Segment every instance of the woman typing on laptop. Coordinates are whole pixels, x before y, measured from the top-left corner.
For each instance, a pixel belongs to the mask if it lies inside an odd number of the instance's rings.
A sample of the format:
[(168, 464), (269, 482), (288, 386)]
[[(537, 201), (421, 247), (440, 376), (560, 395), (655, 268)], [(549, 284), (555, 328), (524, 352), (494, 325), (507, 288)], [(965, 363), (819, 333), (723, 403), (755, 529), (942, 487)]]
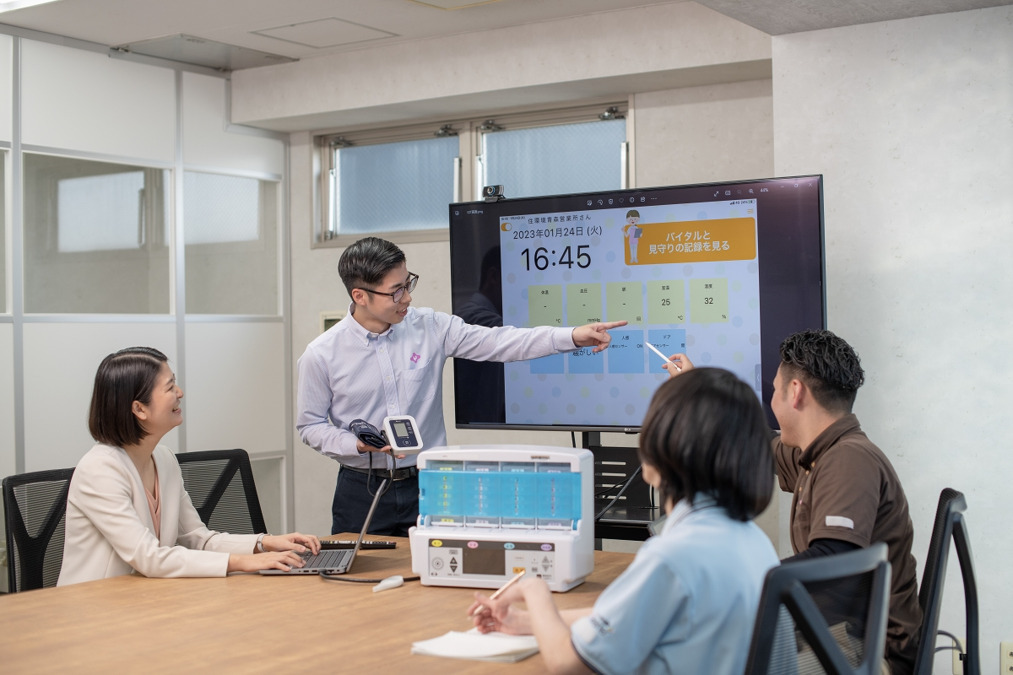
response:
[(253, 572), (266, 569), (285, 570), (303, 565), (301, 552), (319, 553), (320, 543), (316, 536), (294, 533), (283, 535), (234, 535), (209, 530), (201, 520), (183, 486), (182, 475), (173, 452), (159, 443), (165, 434), (183, 422), (179, 403), (183, 396), (164, 354), (152, 348), (134, 347), (111, 354), (102, 361), (95, 378), (88, 425), (97, 443), (78, 463), (70, 485), (67, 507), (64, 554), (58, 586), (135, 572), (150, 577), (188, 577), (223, 576), (230, 572)]

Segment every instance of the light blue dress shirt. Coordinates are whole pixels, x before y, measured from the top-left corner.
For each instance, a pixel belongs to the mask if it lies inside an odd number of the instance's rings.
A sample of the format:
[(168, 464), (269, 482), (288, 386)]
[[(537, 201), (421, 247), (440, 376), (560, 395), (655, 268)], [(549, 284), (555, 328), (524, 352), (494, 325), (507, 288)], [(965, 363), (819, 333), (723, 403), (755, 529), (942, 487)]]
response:
[(733, 520), (710, 498), (698, 496), (692, 508), (685, 500), (679, 502), (667, 518), (662, 533), (644, 542), (628, 569), (601, 593), (590, 615), (572, 623), (571, 642), (584, 662), (600, 673), (678, 673), (718, 675), (740, 675), (744, 670), (765, 573), (779, 561), (768, 537), (753, 523)]
[[(534, 358), (577, 349), (572, 340), (572, 328), (545, 327), (519, 328), (509, 326), (489, 328), (467, 324), (459, 317), (425, 308), (410, 307), (404, 320), (380, 334), (370, 332), (352, 317), (352, 305), (347, 316), (310, 343), (298, 361), (297, 426), (302, 442), (347, 466), (367, 469), (372, 453), (358, 453), (355, 435), (348, 430), (349, 423), (358, 417), (378, 427), (386, 416), (407, 414), (415, 417), (425, 448), (447, 445), (443, 409), (443, 367), (448, 356), (480, 361), (514, 361)], [(388, 469), (393, 464), (390, 456), (373, 457), (374, 469), (384, 460)], [(398, 468), (415, 464), (414, 454), (397, 462)]]

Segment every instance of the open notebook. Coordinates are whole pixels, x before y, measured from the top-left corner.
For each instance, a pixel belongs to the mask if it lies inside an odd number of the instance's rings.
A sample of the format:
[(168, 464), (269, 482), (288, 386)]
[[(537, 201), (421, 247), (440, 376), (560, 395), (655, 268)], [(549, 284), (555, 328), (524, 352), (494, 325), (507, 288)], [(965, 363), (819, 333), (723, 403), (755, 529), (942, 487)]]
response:
[(353, 549), (334, 549), (322, 550), (316, 555), (305, 554), (305, 565), (300, 568), (293, 567), (288, 571), (276, 569), (260, 570), (261, 575), (271, 575), (318, 574), (324, 573), (333, 574), (343, 574), (349, 572), (362, 543), (380, 499), (385, 492), (389, 481), (384, 479), (378, 487)]
[(434, 656), (500, 662), (515, 662), (537, 653), (539, 649), (536, 639), (530, 635), (509, 635), (501, 633), (482, 634), (474, 628), (466, 632), (451, 631), (439, 637), (413, 643), (410, 653)]

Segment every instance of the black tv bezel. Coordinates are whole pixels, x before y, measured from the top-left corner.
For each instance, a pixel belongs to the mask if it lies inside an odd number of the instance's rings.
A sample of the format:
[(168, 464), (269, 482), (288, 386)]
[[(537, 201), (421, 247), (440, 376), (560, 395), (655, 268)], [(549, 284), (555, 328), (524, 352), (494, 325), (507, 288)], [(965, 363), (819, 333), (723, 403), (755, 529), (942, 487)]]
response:
[[(757, 197), (757, 259), (759, 263), (761, 315), (761, 401), (772, 429), (779, 427), (770, 407), (774, 376), (779, 363), (778, 346), (783, 339), (793, 332), (806, 329), (825, 329), (827, 325), (824, 179), (822, 174), (799, 175), (641, 188), (516, 198), (495, 197), (484, 200), (449, 204), (449, 215), (452, 307), (455, 314), (464, 298), (474, 292), (474, 284), (467, 286), (460, 281), (461, 266), (454, 262), (458, 255), (472, 261), (476, 259), (475, 247), (461, 250), (465, 239), (478, 240), (480, 236), (464, 234), (455, 228), (474, 227), (466, 222), (479, 218), (491, 224), (498, 245), (499, 217), (513, 215), (623, 208), (631, 204), (648, 205), (651, 199), (677, 192), (681, 198), (674, 200), (670, 197), (658, 204), (722, 201), (739, 197)], [(454, 428), (481, 430), (514, 430), (638, 434), (640, 426), (553, 424), (517, 424), (504, 421), (490, 422), (460, 421), (458, 414), (461, 392), (457, 359), (454, 366)], [(791, 231), (782, 223), (778, 224), (781, 233), (764, 235), (764, 223), (779, 217), (778, 208), (797, 207), (801, 200), (782, 201), (771, 194), (757, 191), (760, 186), (796, 190), (800, 184), (816, 188), (816, 227), (797, 218)], [(786, 284), (795, 290), (794, 297), (805, 296), (819, 305), (817, 322), (810, 316), (815, 310), (807, 307), (805, 320), (795, 321), (786, 318), (786, 312), (772, 302), (771, 297), (781, 297), (773, 289), (783, 289)], [(788, 265), (785, 243), (790, 244), (792, 252), (802, 246), (807, 255), (818, 255), (818, 265), (809, 260), (805, 271)], [(807, 276), (817, 269), (818, 278), (815, 288), (803, 286), (814, 281)], [(762, 210), (766, 201), (768, 212)], [(773, 315), (777, 320), (764, 319)]]

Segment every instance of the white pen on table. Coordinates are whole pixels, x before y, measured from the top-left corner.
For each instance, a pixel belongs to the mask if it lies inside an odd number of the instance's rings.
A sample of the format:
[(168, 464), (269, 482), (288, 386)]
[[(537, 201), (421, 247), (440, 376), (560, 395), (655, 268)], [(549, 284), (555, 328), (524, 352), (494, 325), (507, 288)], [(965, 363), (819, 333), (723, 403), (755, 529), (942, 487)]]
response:
[(653, 345), (645, 341), (645, 345), (649, 348), (656, 354), (667, 362), (675, 366), (677, 370), (681, 371), (683, 369), (678, 364), (670, 359), (666, 356), (658, 349)]
[[(527, 570), (522, 570), (509, 580), (489, 597), (492, 599), (496, 599), (505, 591), (522, 578), (525, 574)], [(470, 616), (475, 616), (476, 613), (481, 610), (481, 605), (472, 612)]]

